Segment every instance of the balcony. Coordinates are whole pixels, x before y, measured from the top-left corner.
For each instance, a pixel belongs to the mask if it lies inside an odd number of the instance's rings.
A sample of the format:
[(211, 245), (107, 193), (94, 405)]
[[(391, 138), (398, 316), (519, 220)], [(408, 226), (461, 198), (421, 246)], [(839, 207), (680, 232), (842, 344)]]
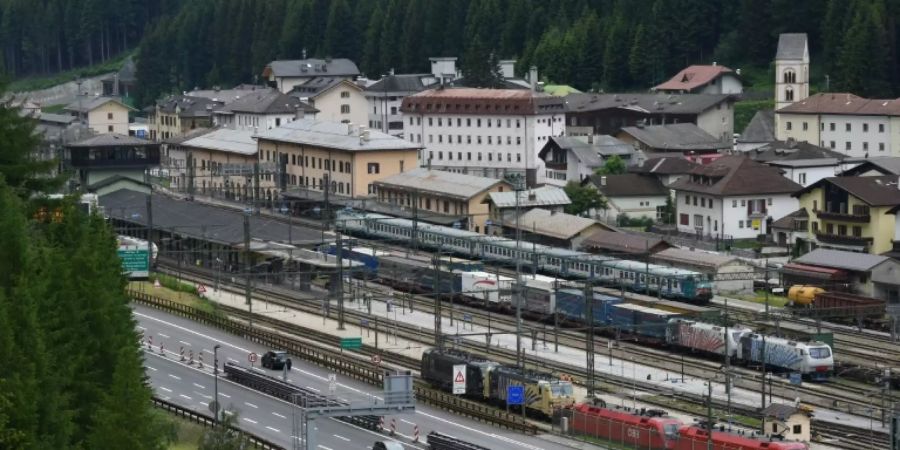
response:
[(870, 214), (867, 213), (863, 214), (855, 214), (824, 211), (816, 211), (818, 218), (824, 220), (830, 220), (857, 223), (869, 223), (871, 218)]
[(559, 170), (563, 171), (567, 170), (567, 162), (563, 161), (564, 162), (553, 161), (549, 161), (545, 162), (545, 164), (546, 169), (555, 170)]
[(873, 237), (859, 237), (847, 235), (839, 235), (816, 232), (816, 239), (821, 242), (830, 244), (854, 246), (867, 247), (873, 242)]

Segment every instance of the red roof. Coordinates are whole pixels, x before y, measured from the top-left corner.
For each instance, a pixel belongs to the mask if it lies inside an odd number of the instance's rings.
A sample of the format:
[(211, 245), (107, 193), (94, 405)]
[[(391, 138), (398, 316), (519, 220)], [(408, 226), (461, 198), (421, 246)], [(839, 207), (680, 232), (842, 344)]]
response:
[(709, 83), (715, 79), (726, 73), (733, 73), (732, 69), (724, 66), (716, 65), (693, 65), (684, 69), (669, 80), (652, 88), (655, 90), (678, 91), (692, 91)]

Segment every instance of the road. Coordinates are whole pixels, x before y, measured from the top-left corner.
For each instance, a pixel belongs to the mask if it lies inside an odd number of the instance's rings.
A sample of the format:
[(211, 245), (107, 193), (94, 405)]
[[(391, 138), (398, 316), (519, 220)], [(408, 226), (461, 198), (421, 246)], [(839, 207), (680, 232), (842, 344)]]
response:
[[(212, 328), (156, 310), (136, 305), (133, 312), (139, 328), (145, 337), (144, 344), (147, 374), (157, 395), (166, 400), (209, 415), (208, 403), (213, 397), (214, 381), (211, 366), (213, 346), (219, 344), (219, 360), (247, 364), (247, 358), (251, 351), (260, 355), (269, 349)], [(571, 448), (556, 443), (499, 429), (420, 404), (415, 414), (385, 416), (385, 428), (389, 427), (392, 421), (397, 424), (394, 438), (333, 419), (317, 420), (319, 446), (322, 450), (355, 449), (369, 449), (377, 440), (396, 440), (409, 449), (425, 449), (425, 435), (434, 430), (492, 449), (527, 450), (559, 450)], [(289, 449), (292, 437), (292, 411), (288, 403), (235, 384), (220, 376), (218, 382), (220, 401), (227, 411), (238, 414), (240, 427)], [(293, 357), (293, 366), (288, 378), (291, 383), (329, 394), (329, 371)], [(338, 375), (335, 396), (349, 398), (371, 393), (379, 394), (378, 388)], [(183, 347), (187, 357), (192, 350), (196, 361), (201, 354), (205, 363), (203, 369), (180, 362), (180, 351)], [(412, 443), (414, 426), (419, 426), (420, 443)], [(152, 337), (153, 350), (147, 350), (146, 339)], [(159, 354), (159, 343), (164, 346), (165, 356)], [(281, 376), (281, 371), (266, 371), (275, 376)]]

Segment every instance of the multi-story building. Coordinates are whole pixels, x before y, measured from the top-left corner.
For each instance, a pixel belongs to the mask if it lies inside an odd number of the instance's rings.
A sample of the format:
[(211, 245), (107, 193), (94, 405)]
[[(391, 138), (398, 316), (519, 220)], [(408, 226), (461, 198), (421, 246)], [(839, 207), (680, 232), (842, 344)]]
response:
[(296, 87), (289, 95), (298, 98), (318, 110), (316, 117), (321, 120), (358, 125), (367, 124), (368, 116), (368, 102), (363, 92), (363, 88), (354, 82), (341, 79), (333, 79), (319, 78)]
[(160, 145), (150, 141), (116, 133), (104, 133), (66, 145), (63, 160), (63, 166), (73, 170), (77, 189), (102, 195), (123, 188), (149, 192), (150, 187), (145, 181), (145, 173), (149, 169), (160, 165)]
[(82, 120), (94, 132), (98, 134), (113, 133), (124, 135), (129, 135), (129, 112), (135, 110), (118, 99), (111, 97), (98, 97), (78, 96), (76, 101), (66, 106), (65, 110)]
[(300, 119), (269, 130), (261, 131), (255, 136), (258, 141), (260, 162), (280, 162), (284, 167), (284, 188), (302, 188), (321, 192), (328, 188), (330, 193), (350, 197), (364, 197), (375, 193), (374, 182), (383, 178), (417, 168), (417, 159), (421, 146), (374, 130), (368, 130), (352, 124), (319, 121), (310, 119)]
[(296, 87), (316, 78), (325, 78), (339, 80), (354, 80), (360, 73), (358, 68), (354, 62), (348, 59), (334, 59), (328, 58), (324, 59), (306, 58), (299, 60), (276, 60), (269, 63), (264, 69), (262, 74), (264, 79), (273, 87), (284, 93), (289, 93)]
[(847, 156), (858, 157), (895, 156), (900, 155), (900, 101), (893, 99), (867, 99), (847, 93), (820, 93), (789, 105), (776, 111), (776, 137), (780, 140), (789, 140), (804, 141), (838, 151)]
[(405, 207), (422, 215), (444, 215), (458, 217), (457, 227), (481, 233), (485, 229), (485, 224), (488, 220), (489, 209), (488, 198), (491, 193), (512, 191), (512, 185), (507, 181), (422, 168), (418, 168), (381, 179), (375, 182), (376, 194), (379, 201)]
[(408, 96), (421, 92), (437, 82), (437, 78), (432, 74), (406, 74), (398, 75), (390, 74), (371, 84), (364, 89), (364, 94), (368, 102), (368, 127), (399, 137), (404, 137), (404, 126), (403, 115), (401, 111), (403, 99)]
[(213, 124), (212, 117), (213, 111), (223, 106), (224, 102), (202, 97), (196, 97), (184, 95), (171, 96), (159, 101), (148, 110), (148, 118), (151, 140), (164, 140), (179, 136), (199, 128), (210, 128)]
[(805, 187), (818, 181), (823, 178), (831, 177), (859, 164), (855, 158), (847, 158), (841, 153), (805, 142), (790, 141), (786, 142), (777, 141), (747, 152), (747, 156), (754, 160), (780, 169), (786, 177)]
[(266, 130), (277, 127), (296, 119), (306, 117), (314, 119), (318, 110), (294, 97), (289, 96), (273, 89), (268, 90), (260, 90), (235, 100), (218, 109), (213, 112), (213, 122), (217, 126), (240, 130)]
[(678, 124), (655, 125), (647, 125), (641, 124), (631, 127), (625, 127), (615, 136), (619, 140), (632, 145), (635, 149), (643, 151), (646, 155), (661, 154), (682, 153), (686, 156), (697, 154), (716, 154), (721, 150), (730, 149), (732, 145), (730, 141), (722, 139), (708, 133), (693, 123), (676, 123)]
[(897, 176), (845, 176), (825, 178), (795, 193), (794, 197), (799, 198), (799, 207), (808, 212), (807, 229), (808, 242), (799, 244), (808, 246), (804, 251), (820, 247), (867, 253), (878, 254), (890, 251), (895, 234), (896, 216), (889, 213), (900, 204), (900, 189)]
[(681, 232), (707, 236), (732, 237), (738, 239), (753, 238), (768, 232), (769, 222), (797, 210), (797, 199), (792, 194), (802, 189), (800, 185), (782, 176), (778, 169), (756, 162), (742, 155), (731, 155), (722, 157), (708, 164), (696, 167), (688, 174), (669, 186), (675, 193), (677, 230)]
[(531, 185), (543, 171), (543, 164), (537, 154), (551, 137), (562, 135), (565, 131), (564, 106), (561, 99), (529, 90), (512, 90), (455, 88), (451, 89), (431, 89), (404, 99), (402, 109), (405, 119), (406, 139), (423, 147), (420, 164), (438, 169), (497, 178), (515, 174), (523, 175)]
[(594, 174), (596, 170), (604, 165), (607, 158), (617, 156), (629, 163), (635, 150), (632, 146), (611, 136), (563, 136), (551, 137), (538, 153), (546, 168), (544, 178), (545, 183), (560, 186), (564, 186), (570, 181), (580, 182)]
[(740, 69), (734, 71), (728, 67), (717, 65), (714, 61), (713, 65), (692, 65), (682, 70), (667, 81), (652, 88), (655, 92), (674, 94), (696, 93), (701, 94), (741, 94), (744, 90), (740, 79)]

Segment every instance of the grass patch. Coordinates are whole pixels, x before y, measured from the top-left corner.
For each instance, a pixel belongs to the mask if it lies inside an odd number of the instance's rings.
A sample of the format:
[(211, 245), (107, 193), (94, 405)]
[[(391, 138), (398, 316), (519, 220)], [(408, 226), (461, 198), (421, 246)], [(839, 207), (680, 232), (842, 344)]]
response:
[(767, 100), (749, 100), (736, 102), (734, 106), (734, 131), (737, 133), (742, 133), (757, 111), (767, 109), (774, 109), (774, 99), (769, 99)]
[(25, 92), (49, 88), (61, 84), (72, 81), (78, 76), (85, 78), (118, 71), (127, 57), (131, 56), (135, 52), (126, 52), (102, 63), (91, 66), (73, 69), (49, 75), (24, 77), (11, 82), (8, 87), (8, 92)]
[[(140, 292), (144, 292), (154, 296), (169, 300), (178, 303), (212, 314), (221, 314), (214, 302), (200, 297), (196, 293), (196, 289), (193, 285), (179, 281), (173, 277), (162, 274), (156, 274), (151, 276), (150, 281), (133, 281), (129, 282), (128, 288)], [(161, 285), (158, 289), (153, 282), (158, 279)]]
[(182, 418), (173, 418), (174, 425), (177, 427), (177, 438), (169, 445), (168, 450), (197, 450), (199, 447), (199, 443), (205, 429), (200, 425)]
[(762, 248), (762, 244), (754, 239), (741, 239), (739, 240), (734, 240), (731, 244), (731, 248), (747, 249), (754, 250)]
[(46, 107), (42, 106), (41, 108), (41, 112), (43, 113), (54, 114), (61, 114), (66, 106), (67, 105), (61, 104), (57, 104), (59, 105), (51, 105)]
[[(741, 300), (765, 304), (765, 291), (762, 290), (756, 291), (754, 295), (740, 295), (736, 297)], [(783, 307), (787, 305), (790, 301), (787, 297), (771, 294), (768, 295), (768, 302), (770, 306)]]

